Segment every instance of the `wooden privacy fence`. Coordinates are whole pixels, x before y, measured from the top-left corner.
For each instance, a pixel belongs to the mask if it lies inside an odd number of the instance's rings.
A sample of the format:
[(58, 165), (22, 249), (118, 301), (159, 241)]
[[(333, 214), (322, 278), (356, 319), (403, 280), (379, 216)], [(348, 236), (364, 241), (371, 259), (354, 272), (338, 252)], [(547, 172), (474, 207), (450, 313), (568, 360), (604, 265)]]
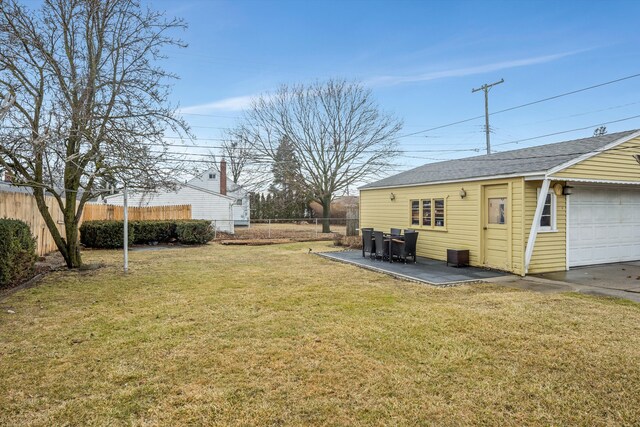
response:
[[(37, 207), (36, 199), (31, 194), (6, 192), (0, 192), (0, 218), (10, 218), (22, 220), (30, 226), (31, 232), (37, 240), (37, 254), (41, 256), (58, 249)], [(49, 196), (45, 197), (46, 203), (60, 233), (64, 236), (65, 232), (64, 221), (63, 215), (55, 198)]]
[[(22, 220), (29, 225), (32, 233), (37, 239), (37, 254), (42, 256), (58, 249), (37, 207), (36, 200), (30, 193), (0, 192), (0, 218), (10, 218)], [(176, 205), (174, 206), (135, 207), (129, 207), (129, 220), (136, 220), (191, 219), (191, 205)], [(85, 204), (82, 220), (122, 220), (124, 210), (122, 206), (95, 204)], [(56, 200), (50, 196), (45, 196), (46, 203), (61, 235), (65, 236), (64, 218)]]
[[(133, 207), (128, 207), (128, 216), (130, 221), (139, 220), (166, 220), (173, 219), (177, 220), (186, 219), (191, 219), (192, 215), (192, 210), (191, 205), (170, 205), (165, 206)], [(86, 204), (83, 213), (83, 221), (96, 220), (124, 220), (124, 206), (97, 204)]]

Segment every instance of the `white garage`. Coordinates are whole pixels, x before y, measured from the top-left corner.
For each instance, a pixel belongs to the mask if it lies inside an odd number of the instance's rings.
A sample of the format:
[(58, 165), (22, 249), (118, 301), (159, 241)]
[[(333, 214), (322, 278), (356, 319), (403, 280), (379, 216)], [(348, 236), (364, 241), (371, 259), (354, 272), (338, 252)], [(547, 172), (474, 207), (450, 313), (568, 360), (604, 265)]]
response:
[(589, 186), (573, 184), (574, 188), (568, 204), (568, 262), (570, 267), (627, 261), (640, 260), (640, 186), (631, 185), (625, 186), (607, 186), (603, 185)]

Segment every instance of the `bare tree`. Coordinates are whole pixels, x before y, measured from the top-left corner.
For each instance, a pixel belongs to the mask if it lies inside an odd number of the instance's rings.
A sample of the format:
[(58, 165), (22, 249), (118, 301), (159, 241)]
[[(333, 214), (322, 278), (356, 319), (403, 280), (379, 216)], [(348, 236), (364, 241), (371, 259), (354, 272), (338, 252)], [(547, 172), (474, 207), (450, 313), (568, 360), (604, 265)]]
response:
[(227, 162), (228, 172), (235, 183), (242, 186), (245, 190), (253, 192), (261, 191), (267, 188), (270, 181), (269, 170), (270, 161), (261, 157), (256, 151), (250, 141), (245, 129), (241, 127), (236, 127), (225, 130), (222, 136), (221, 148), (218, 154), (212, 153), (215, 168), (218, 169), (219, 162), (218, 158), (223, 159)]
[(3, 98), (1, 103), (0, 104), (0, 121), (4, 118), (15, 101), (13, 94), (9, 93), (7, 93)]
[(606, 126), (600, 126), (594, 130), (593, 136), (595, 137), (600, 136), (607, 134), (607, 130)]
[[(0, 8), (0, 92), (8, 92), (14, 96), (14, 105), (4, 118), (0, 136), (0, 165), (13, 173), (16, 185), (31, 187), (40, 211), (68, 267), (79, 267), (82, 262), (79, 249), (78, 226), (86, 202), (104, 192), (98, 183), (113, 182), (144, 189), (171, 183), (175, 164), (164, 163), (166, 147), (163, 136), (167, 130), (182, 135), (189, 134), (188, 127), (175, 113), (176, 108), (168, 104), (169, 83), (174, 76), (160, 68), (161, 50), (168, 46), (184, 46), (168, 33), (186, 26), (181, 20), (166, 18), (163, 13), (143, 8), (134, 0), (45, 0), (39, 10), (30, 10), (14, 0), (4, 0)], [(45, 195), (53, 196), (64, 215), (65, 234), (60, 233), (46, 205)]]
[(284, 137), (290, 141), (300, 169), (299, 174), (309, 195), (323, 206), (323, 232), (330, 232), (329, 222), (331, 201), (335, 195), (353, 184), (383, 174), (398, 153), (395, 147), (396, 137), (402, 127), (402, 122), (382, 112), (374, 101), (371, 92), (360, 84), (341, 80), (331, 80), (325, 83), (317, 83), (309, 85), (283, 86), (275, 93), (262, 96), (255, 100), (244, 118), (244, 127), (251, 143), (262, 156), (271, 159), (276, 159), (278, 146)]
[(234, 182), (239, 183), (240, 179), (247, 175), (248, 170), (256, 159), (253, 149), (241, 129), (231, 129), (226, 132), (222, 142), (222, 157), (227, 160), (230, 173)]

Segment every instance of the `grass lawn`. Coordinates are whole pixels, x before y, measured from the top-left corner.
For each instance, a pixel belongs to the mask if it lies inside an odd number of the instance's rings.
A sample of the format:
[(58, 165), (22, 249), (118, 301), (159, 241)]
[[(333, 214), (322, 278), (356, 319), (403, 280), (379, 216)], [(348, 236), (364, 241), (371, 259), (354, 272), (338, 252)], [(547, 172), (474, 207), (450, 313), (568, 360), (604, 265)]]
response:
[(120, 273), (120, 253), (113, 251), (85, 252), (85, 261), (106, 263), (106, 267), (88, 272), (60, 272), (50, 275), (40, 286), (15, 293), (0, 302), (0, 425), (398, 425), (591, 425), (636, 424), (640, 418), (640, 304), (578, 295), (549, 295), (507, 289), (487, 284), (440, 289), (402, 281), (307, 254), (310, 245), (316, 251), (330, 248), (330, 242), (258, 247), (225, 247), (221, 245), (131, 253), (131, 274)]

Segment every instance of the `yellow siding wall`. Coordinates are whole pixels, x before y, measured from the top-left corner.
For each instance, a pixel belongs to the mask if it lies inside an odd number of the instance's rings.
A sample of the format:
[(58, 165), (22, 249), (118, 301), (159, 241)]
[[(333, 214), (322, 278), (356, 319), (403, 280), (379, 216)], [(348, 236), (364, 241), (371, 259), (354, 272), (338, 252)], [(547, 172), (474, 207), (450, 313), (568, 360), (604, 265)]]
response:
[[(523, 178), (498, 180), (379, 189), (364, 190), (360, 191), (360, 227), (372, 227), (378, 230), (387, 231), (391, 228), (412, 228), (420, 232), (417, 249), (418, 255), (446, 261), (446, 249), (470, 249), (470, 265), (482, 266), (481, 252), (482, 221), (481, 214), (483, 210), (482, 199), (482, 189), (484, 185), (509, 184), (510, 193), (509, 218), (512, 218), (510, 234), (511, 240), (511, 271), (522, 274), (524, 246), (523, 240), (524, 232), (522, 221), (524, 185)], [(431, 229), (410, 225), (410, 200), (428, 199), (426, 198), (446, 198), (446, 227), (442, 229)], [(461, 188), (465, 189), (467, 196), (462, 200), (459, 194)], [(395, 200), (390, 200), (390, 193), (394, 193)]]
[[(566, 270), (566, 197), (561, 195), (556, 197), (556, 217), (557, 231), (553, 232), (539, 232), (535, 243), (534, 250), (528, 273), (539, 273)], [(528, 238), (536, 207), (538, 190), (542, 186), (542, 181), (527, 181), (525, 187), (525, 239), (529, 239)], [(551, 181), (551, 188), (557, 182)], [(523, 246), (526, 247), (526, 240)]]
[(640, 182), (640, 166), (632, 156), (632, 154), (640, 154), (640, 138), (636, 138), (619, 145), (609, 150), (605, 151), (555, 174), (554, 177), (565, 178), (576, 178)]

